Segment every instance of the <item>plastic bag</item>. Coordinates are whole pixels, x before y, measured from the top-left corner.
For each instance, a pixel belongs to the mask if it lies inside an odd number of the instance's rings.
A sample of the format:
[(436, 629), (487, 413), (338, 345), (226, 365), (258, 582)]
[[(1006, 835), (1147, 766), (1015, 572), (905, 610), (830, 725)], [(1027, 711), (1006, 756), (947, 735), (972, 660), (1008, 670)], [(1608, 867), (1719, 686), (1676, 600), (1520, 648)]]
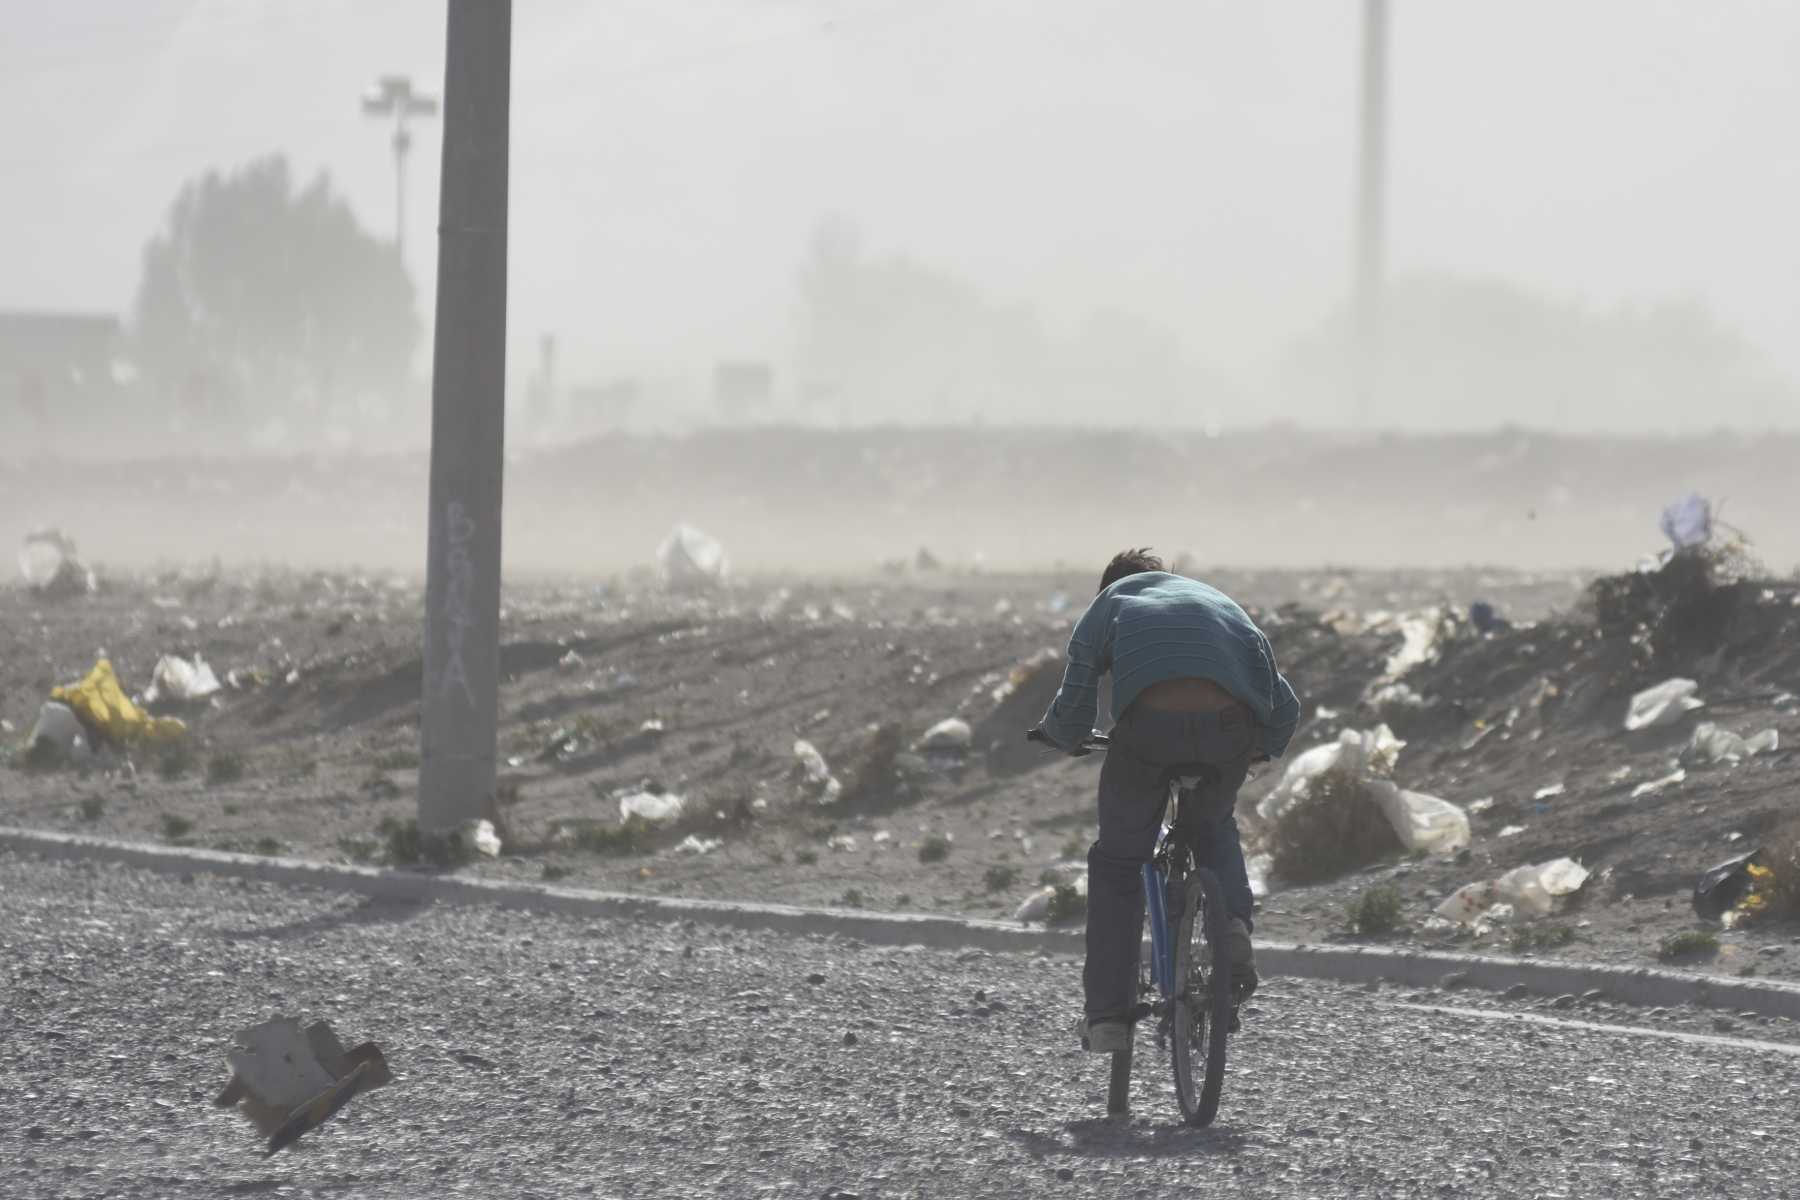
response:
[(703, 588), (717, 586), (726, 581), (728, 562), (722, 543), (689, 525), (679, 524), (659, 546), (656, 555), (664, 580), (669, 586), (679, 588)]
[(1409, 852), (1448, 853), (1467, 847), (1471, 839), (1470, 823), (1464, 810), (1455, 804), (1427, 794), (1405, 790), (1386, 780), (1372, 780), (1369, 784), (1371, 792), (1403, 845)]
[(623, 796), (619, 802), (621, 821), (627, 821), (635, 817), (651, 823), (661, 823), (677, 819), (685, 809), (684, 798), (671, 793), (657, 793), (642, 791)]
[(1665, 507), (1660, 517), (1660, 529), (1677, 550), (1704, 544), (1711, 539), (1713, 518), (1710, 501), (1696, 494), (1690, 494)]
[(919, 742), (922, 748), (930, 750), (967, 750), (972, 743), (973, 733), (970, 723), (960, 718), (952, 717), (941, 721), (929, 728)]
[(1737, 763), (1743, 759), (1779, 748), (1779, 732), (1772, 727), (1747, 738), (1722, 728), (1711, 722), (1702, 722), (1696, 728), (1688, 746), (1681, 755), (1681, 762), (1691, 765), (1703, 765), (1715, 763)]
[(78, 560), (76, 545), (67, 535), (54, 528), (43, 528), (29, 532), (22, 541), (18, 554), (19, 569), (29, 589), (54, 597), (63, 597), (96, 591), (94, 574)]
[(1304, 797), (1313, 779), (1335, 768), (1341, 768), (1360, 778), (1385, 777), (1391, 773), (1404, 742), (1396, 738), (1385, 723), (1369, 731), (1344, 730), (1337, 741), (1309, 749), (1292, 760), (1280, 781), (1258, 804), (1258, 814), (1265, 821), (1274, 821), (1295, 801)]
[(221, 685), (211, 667), (198, 654), (191, 662), (177, 656), (165, 655), (159, 659), (153, 672), (151, 685), (144, 694), (145, 703), (152, 704), (164, 699), (180, 702), (189, 702), (207, 697), (221, 690)]
[(167, 742), (185, 737), (186, 727), (179, 719), (151, 717), (130, 701), (122, 690), (109, 660), (100, 658), (86, 677), (78, 683), (54, 688), (50, 697), (69, 706), (87, 728), (116, 743), (125, 744), (137, 742)]
[(1704, 702), (1693, 696), (1698, 686), (1695, 680), (1675, 677), (1633, 695), (1625, 722), (1624, 728), (1629, 731), (1666, 726), (1679, 721), (1686, 713), (1704, 706)]
[(810, 741), (799, 739), (794, 743), (793, 752), (796, 765), (808, 790), (814, 793), (820, 804), (830, 804), (838, 799), (842, 791), (842, 784), (832, 773), (823, 755)]
[(1546, 916), (1553, 910), (1555, 897), (1573, 893), (1583, 886), (1590, 872), (1575, 860), (1565, 857), (1541, 863), (1518, 867), (1493, 880), (1464, 885), (1443, 901), (1435, 911), (1439, 916), (1465, 924), (1473, 924), (1496, 905), (1507, 905), (1516, 913), (1531, 917)]
[(53, 701), (42, 704), (38, 718), (26, 741), (27, 754), (31, 760), (39, 762), (79, 762), (89, 757), (91, 753), (84, 728), (72, 709), (63, 703)]
[(1697, 882), (1692, 895), (1692, 905), (1697, 915), (1703, 920), (1719, 920), (1749, 892), (1753, 881), (1748, 869), (1761, 853), (1760, 848), (1725, 861), (1704, 872)]

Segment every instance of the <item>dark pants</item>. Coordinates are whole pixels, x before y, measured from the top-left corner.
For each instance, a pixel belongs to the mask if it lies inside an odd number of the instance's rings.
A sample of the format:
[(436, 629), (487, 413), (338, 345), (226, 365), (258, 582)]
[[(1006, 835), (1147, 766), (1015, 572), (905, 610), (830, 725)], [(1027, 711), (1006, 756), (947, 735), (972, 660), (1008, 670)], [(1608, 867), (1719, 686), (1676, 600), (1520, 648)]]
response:
[(1115, 725), (1099, 783), (1099, 837), (1089, 851), (1085, 986), (1087, 1015), (1095, 1019), (1128, 1014), (1136, 1005), (1136, 983), (1145, 912), (1141, 868), (1153, 851), (1167, 795), (1168, 768), (1188, 764), (1211, 764), (1198, 805), (1185, 806), (1182, 823), (1198, 822), (1199, 862), (1219, 875), (1228, 912), (1250, 924), (1253, 904), (1234, 809), (1237, 793), (1246, 775), (1257, 729), (1252, 716), (1241, 710), (1193, 714), (1132, 709)]

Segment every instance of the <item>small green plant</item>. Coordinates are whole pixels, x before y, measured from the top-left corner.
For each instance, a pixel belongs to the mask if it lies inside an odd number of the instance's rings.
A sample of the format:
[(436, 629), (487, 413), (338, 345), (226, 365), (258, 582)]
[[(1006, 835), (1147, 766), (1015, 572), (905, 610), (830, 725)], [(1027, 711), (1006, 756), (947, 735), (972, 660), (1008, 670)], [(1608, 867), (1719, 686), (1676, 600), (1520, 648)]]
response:
[(989, 893), (1003, 892), (1011, 888), (1017, 883), (1020, 873), (1016, 866), (1004, 864), (997, 864), (988, 867), (984, 874), (984, 884)]
[(803, 848), (796, 851), (794, 856), (795, 860), (799, 865), (808, 866), (816, 865), (819, 857), (817, 851), (811, 848)]
[(281, 855), (285, 848), (280, 841), (272, 837), (265, 836), (256, 840), (251, 847), (252, 852), (258, 855), (272, 857)]
[(444, 868), (467, 864), (474, 856), (473, 847), (457, 832), (442, 834), (426, 834), (419, 829), (416, 819), (409, 818), (404, 821), (388, 816), (379, 823), (378, 830), (383, 839), (388, 861), (398, 865), (416, 865), (423, 864)]
[(838, 904), (843, 907), (859, 909), (865, 906), (866, 898), (860, 889), (852, 888), (845, 891), (839, 899)]
[(337, 839), (336, 845), (339, 851), (355, 863), (367, 863), (373, 861), (380, 847), (376, 840), (366, 835), (347, 835)]
[(98, 796), (86, 796), (79, 801), (78, 809), (81, 819), (90, 823), (97, 821), (104, 813), (106, 805), (105, 798)]
[(417, 769), (420, 765), (420, 758), (417, 750), (409, 747), (404, 747), (384, 752), (376, 757), (373, 764), (377, 770), (400, 770)]
[(164, 813), (160, 819), (161, 830), (165, 840), (176, 841), (186, 837), (194, 830), (194, 821), (178, 814)]
[(1087, 897), (1071, 883), (1057, 883), (1054, 887), (1046, 912), (1046, 924), (1053, 925), (1071, 923), (1086, 917)]
[(579, 850), (599, 854), (622, 855), (645, 853), (651, 848), (652, 825), (640, 817), (634, 816), (616, 825), (598, 823), (580, 826), (574, 831), (573, 843)]
[(208, 759), (205, 770), (205, 780), (210, 785), (217, 785), (233, 783), (242, 779), (247, 771), (243, 757), (235, 752), (225, 751), (214, 754)]
[(1657, 958), (1665, 963), (1711, 956), (1718, 952), (1720, 944), (1716, 935), (1706, 930), (1684, 930), (1663, 938), (1657, 947)]
[(918, 850), (918, 858), (921, 863), (932, 863), (944, 861), (948, 856), (952, 847), (950, 839), (944, 834), (931, 834), (923, 839)]
[(1348, 904), (1346, 912), (1347, 925), (1352, 933), (1377, 936), (1390, 933), (1400, 925), (1403, 909), (1403, 899), (1398, 889), (1389, 883), (1364, 889)]
[(1370, 789), (1360, 777), (1342, 768), (1331, 768), (1312, 778), (1304, 795), (1290, 803), (1272, 823), (1267, 840), (1273, 873), (1286, 881), (1300, 884), (1323, 882), (1375, 862), (1404, 849)]
[(164, 780), (175, 780), (183, 777), (192, 769), (194, 760), (192, 749), (183, 741), (178, 740), (163, 747), (157, 754), (155, 764), (156, 771)]
[(1565, 924), (1537, 925), (1526, 924), (1514, 927), (1509, 935), (1508, 944), (1512, 951), (1519, 954), (1552, 950), (1572, 943), (1576, 936), (1574, 928)]

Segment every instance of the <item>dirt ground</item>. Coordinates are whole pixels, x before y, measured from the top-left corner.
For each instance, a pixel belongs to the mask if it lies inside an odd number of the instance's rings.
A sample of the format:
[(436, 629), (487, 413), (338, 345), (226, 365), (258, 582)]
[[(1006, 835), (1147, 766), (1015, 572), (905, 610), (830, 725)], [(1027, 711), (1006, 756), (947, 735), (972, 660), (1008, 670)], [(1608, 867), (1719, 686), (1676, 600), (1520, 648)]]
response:
[[(1087, 575), (983, 575), (907, 570), (852, 579), (754, 579), (705, 596), (680, 596), (641, 576), (509, 582), (505, 600), (500, 746), (503, 853), (464, 870), (651, 893), (1007, 916), (1057, 867), (1079, 861), (1091, 836), (1097, 759), (1066, 760), (1021, 742), (1054, 691), (1060, 664), (1031, 656), (1061, 648), (1093, 585)], [(1474, 936), (1430, 919), (1431, 909), (1455, 888), (1522, 864), (1571, 855), (1595, 872), (1583, 891), (1535, 928), (1567, 929), (1570, 942), (1529, 952), (1648, 964), (1665, 935), (1697, 927), (1687, 896), (1699, 871), (1750, 846), (1800, 807), (1800, 587), (1788, 580), (1738, 585), (1699, 611), (1649, 619), (1625, 575), (1608, 583), (1609, 604), (1596, 610), (1582, 573), (1331, 571), (1213, 572), (1210, 578), (1256, 609), (1306, 707), (1291, 754), (1384, 719), (1405, 742), (1394, 777), (1403, 786), (1472, 807), (1473, 846), (1461, 855), (1415, 858), (1398, 853), (1334, 882), (1298, 888), (1273, 879), (1257, 921), (1262, 936), (1310, 942), (1345, 940), (1345, 902), (1374, 883), (1394, 882), (1405, 902), (1393, 943), (1524, 951), (1518, 922)], [(33, 769), (15, 752), (0, 769), (0, 824), (349, 861), (384, 861), (383, 820), (415, 813), (421, 589), (401, 576), (186, 571), (108, 577), (96, 595), (53, 601), (13, 585), (0, 593), (0, 737), (17, 748), (49, 692), (109, 656), (128, 690), (141, 692), (161, 654), (203, 655), (227, 686), (209, 701), (168, 709), (191, 727), (187, 755), (108, 751), (83, 768)], [(1690, 967), (1800, 978), (1800, 928), (1765, 922), (1721, 933), (1721, 951)], [(1667, 776), (1700, 718), (1745, 734), (1776, 727), (1783, 747), (1733, 766), (1690, 767), (1684, 779), (1634, 797), (1637, 786)], [(1697, 679), (1706, 706), (1673, 727), (1625, 734), (1622, 720), (1631, 694), (1675, 674)], [(1396, 617), (1436, 607), (1436, 644), (1401, 677), (1420, 700), (1371, 706), (1368, 694), (1407, 640)], [(619, 828), (620, 796), (650, 788), (684, 797), (684, 816), (627, 847), (600, 846)], [(921, 749), (924, 731), (953, 715), (974, 729), (967, 752)], [(1252, 779), (1239, 805), (1253, 853), (1262, 839), (1254, 804), (1281, 774), (1278, 763)], [(839, 786), (827, 796), (796, 765), (797, 738), (818, 748)], [(1494, 603), (1512, 627), (1477, 634), (1465, 616), (1474, 599)]]

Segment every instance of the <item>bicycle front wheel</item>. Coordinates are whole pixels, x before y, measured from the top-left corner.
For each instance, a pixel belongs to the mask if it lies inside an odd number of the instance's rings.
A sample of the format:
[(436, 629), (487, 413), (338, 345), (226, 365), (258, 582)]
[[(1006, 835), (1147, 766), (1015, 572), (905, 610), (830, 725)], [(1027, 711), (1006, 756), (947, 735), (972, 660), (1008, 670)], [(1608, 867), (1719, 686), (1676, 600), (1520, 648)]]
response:
[(1215, 1117), (1221, 1096), (1233, 1002), (1226, 936), (1228, 922), (1220, 883), (1214, 873), (1201, 867), (1188, 877), (1175, 938), (1175, 976), (1177, 991), (1172, 1004), (1172, 1056), (1177, 1097), (1185, 1122), (1195, 1126), (1209, 1125)]

